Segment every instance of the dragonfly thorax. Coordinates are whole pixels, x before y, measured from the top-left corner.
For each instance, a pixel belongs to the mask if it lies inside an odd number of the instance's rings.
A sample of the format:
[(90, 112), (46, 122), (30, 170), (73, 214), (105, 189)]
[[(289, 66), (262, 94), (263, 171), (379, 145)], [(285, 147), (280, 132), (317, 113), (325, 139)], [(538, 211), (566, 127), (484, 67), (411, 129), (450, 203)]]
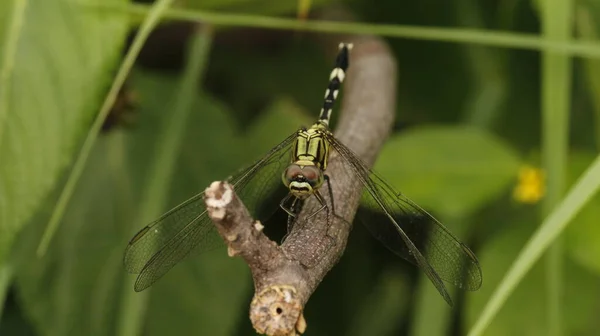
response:
[[(308, 129), (302, 129), (298, 130), (297, 135), (292, 152), (291, 163), (297, 163), (300, 165), (313, 165), (322, 170), (326, 170), (329, 153), (329, 146), (325, 138), (328, 129), (326, 125), (319, 122)], [(299, 161), (305, 162), (307, 163), (299, 163)]]
[(304, 199), (311, 195), (323, 184), (324, 178), (323, 171), (317, 167), (310, 161), (298, 161), (298, 162), (290, 164), (283, 173), (282, 177), (284, 185), (289, 189), (291, 194), (300, 199)]

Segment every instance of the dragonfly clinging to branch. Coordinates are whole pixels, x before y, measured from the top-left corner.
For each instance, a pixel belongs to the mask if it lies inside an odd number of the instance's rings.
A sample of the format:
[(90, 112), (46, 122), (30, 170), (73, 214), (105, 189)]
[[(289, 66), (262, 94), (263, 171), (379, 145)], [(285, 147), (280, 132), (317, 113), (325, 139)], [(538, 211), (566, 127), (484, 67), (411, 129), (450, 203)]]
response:
[[(362, 204), (382, 212), (386, 218), (385, 222), (364, 218), (363, 223), (371, 233), (391, 251), (419, 267), (429, 278), (446, 301), (451, 305), (452, 301), (442, 280), (447, 281), (463, 289), (476, 290), (481, 286), (482, 276), (478, 261), (473, 252), (436, 219), (405, 196), (397, 192), (333, 135), (329, 127), (331, 113), (349, 65), (349, 56), (352, 45), (342, 43), (330, 76), (323, 105), (317, 120), (310, 128), (301, 128), (286, 138), (258, 161), (234, 175), (230, 180), (240, 198), (251, 211), (256, 210), (278, 188), (286, 187), (289, 193), (279, 203), (271, 204), (272, 208), (282, 207), (292, 219), (296, 214), (296, 203), (314, 196), (322, 206), (316, 211), (325, 211), (329, 214), (335, 214), (335, 208), (325, 202), (321, 194), (321, 188), (326, 184), (330, 193), (329, 178), (326, 172), (330, 151), (337, 152), (346, 168), (363, 186)], [(139, 231), (130, 241), (125, 252), (124, 263), (129, 272), (139, 274), (134, 287), (137, 292), (148, 288), (179, 262), (192, 253), (206, 251), (214, 247), (216, 229), (208, 217), (201, 192), (171, 210)]]

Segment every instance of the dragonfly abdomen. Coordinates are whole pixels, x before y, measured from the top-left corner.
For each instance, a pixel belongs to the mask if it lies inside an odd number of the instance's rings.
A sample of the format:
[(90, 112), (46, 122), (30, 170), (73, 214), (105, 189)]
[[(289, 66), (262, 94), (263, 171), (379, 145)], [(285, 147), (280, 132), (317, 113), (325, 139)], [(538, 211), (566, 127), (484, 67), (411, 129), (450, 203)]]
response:
[(352, 49), (352, 44), (341, 43), (339, 46), (340, 51), (336, 59), (334, 67), (330, 75), (329, 83), (325, 92), (325, 96), (323, 106), (320, 112), (318, 121), (325, 125), (329, 124), (332, 109), (340, 89), (345, 77), (345, 73), (349, 65), (349, 50)]

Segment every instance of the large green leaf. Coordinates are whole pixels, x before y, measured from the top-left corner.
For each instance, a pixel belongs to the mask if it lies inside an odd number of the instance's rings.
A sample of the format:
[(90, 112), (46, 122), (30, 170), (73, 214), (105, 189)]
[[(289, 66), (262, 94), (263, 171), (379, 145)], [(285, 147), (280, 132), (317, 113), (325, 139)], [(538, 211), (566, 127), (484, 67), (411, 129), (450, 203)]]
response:
[[(71, 161), (72, 157), (97, 110), (98, 103), (106, 88), (122, 47), (127, 27), (127, 17), (101, 14), (84, 9), (75, 1), (62, 0), (58, 1), (37, 0), (23, 1), (16, 0), (0, 2), (1, 17), (7, 20), (0, 25), (0, 43), (3, 63), (0, 71), (3, 75), (4, 85), (0, 84), (0, 192), (0, 261), (2, 261), (20, 227), (30, 218), (44, 197), (52, 188), (61, 172)], [(13, 6), (25, 5), (22, 17), (11, 17)], [(107, 0), (89, 0), (89, 2), (106, 3)], [(123, 3), (127, 0), (108, 0), (113, 3)], [(20, 20), (20, 24), (13, 24), (14, 20)]]
[(384, 147), (374, 168), (398, 190), (425, 208), (431, 209), (443, 216), (460, 217), (466, 216), (503, 193), (516, 175), (519, 163), (519, 158), (512, 148), (491, 134), (476, 128), (461, 126), (429, 126), (410, 130), (393, 137)]

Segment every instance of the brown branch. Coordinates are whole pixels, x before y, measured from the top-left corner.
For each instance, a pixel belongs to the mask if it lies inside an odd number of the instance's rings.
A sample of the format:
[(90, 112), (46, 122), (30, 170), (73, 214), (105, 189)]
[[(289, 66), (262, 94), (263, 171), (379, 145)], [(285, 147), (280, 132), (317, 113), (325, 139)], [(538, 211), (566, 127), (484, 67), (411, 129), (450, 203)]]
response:
[[(305, 204), (285, 242), (280, 246), (263, 234), (260, 222), (255, 222), (227, 182), (214, 182), (206, 191), (205, 195), (208, 212), (228, 246), (230, 255), (240, 255), (249, 265), (255, 285), (255, 294), (250, 309), (250, 317), (254, 327), (260, 333), (271, 335), (287, 335), (303, 333), (306, 326), (302, 312), (304, 306), (323, 278), (342, 256), (360, 198), (362, 188), (358, 179), (354, 177), (337, 153), (332, 150), (327, 173), (330, 178), (337, 219), (323, 211), (309, 218), (320, 206), (313, 196)], [(395, 110), (396, 80), (396, 63), (384, 41), (374, 37), (361, 37), (343, 41), (355, 43), (351, 55), (340, 119), (334, 134), (343, 143), (353, 150), (370, 167), (389, 133)], [(327, 203), (331, 204), (328, 192), (321, 192)]]

